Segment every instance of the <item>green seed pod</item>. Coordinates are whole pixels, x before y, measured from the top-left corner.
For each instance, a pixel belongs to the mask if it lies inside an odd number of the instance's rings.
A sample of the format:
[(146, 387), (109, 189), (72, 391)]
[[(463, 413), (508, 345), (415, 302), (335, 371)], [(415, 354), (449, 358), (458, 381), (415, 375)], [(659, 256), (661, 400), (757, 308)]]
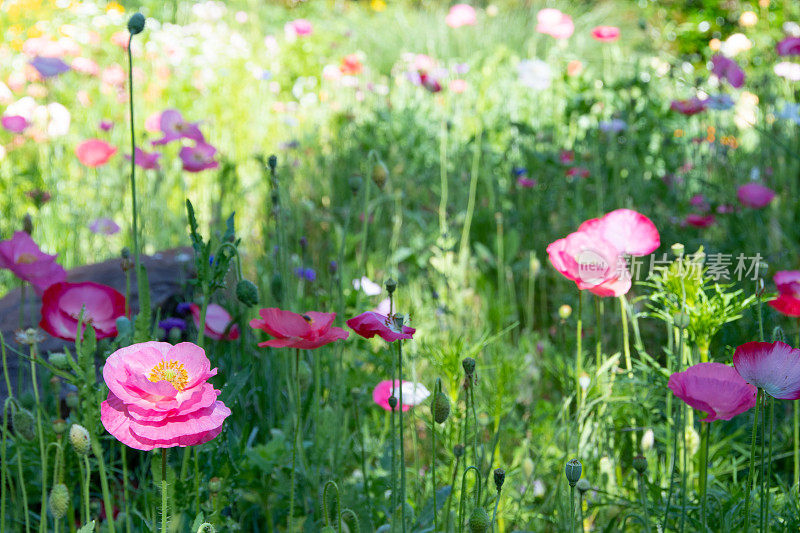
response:
[(473, 375), (476, 367), (476, 362), (474, 358), (470, 357), (467, 357), (462, 360), (462, 366), (466, 375), (471, 376)]
[(394, 411), (396, 408), (398, 404), (398, 399), (393, 395), (388, 398), (387, 402), (389, 405), (391, 410)]
[(145, 24), (145, 18), (142, 14), (137, 12), (131, 16), (127, 24), (129, 32), (133, 35), (139, 34), (143, 31)]
[(67, 428), (67, 424), (65, 420), (61, 419), (56, 419), (52, 425), (54, 432), (58, 435), (65, 433)]
[(270, 155), (268, 159), (268, 165), (270, 169), (270, 170), (274, 172), (277, 166), (277, 156), (273, 155)]
[(335, 533), (336, 531), (334, 527), (327, 525), (329, 526), (324, 526), (320, 531), (320, 533)]
[(206, 522), (200, 525), (197, 530), (197, 533), (216, 533), (216, 529), (213, 524)]
[(480, 507), (475, 507), (468, 521), (468, 528), (471, 533), (484, 533), (488, 530), (490, 523), (490, 518), (484, 509)]
[(57, 352), (51, 353), (48, 357), (48, 362), (55, 367), (60, 370), (64, 370), (69, 368), (69, 355), (63, 352)]
[(382, 189), (385, 184), (387, 178), (389, 173), (387, 166), (381, 161), (377, 161), (379, 162), (373, 167), (372, 177), (373, 181), (378, 187)]
[(565, 471), (566, 477), (571, 487), (574, 487), (581, 476), (582, 470), (582, 466), (580, 462), (576, 459), (572, 459), (566, 464)]
[(354, 175), (349, 178), (348, 183), (352, 193), (355, 195), (361, 187), (363, 182), (362, 178), (358, 175)]
[(443, 424), (449, 417), (451, 409), (449, 398), (442, 392), (438, 392), (435, 394), (434, 407), (434, 419), (436, 423)]
[(684, 329), (688, 328), (690, 324), (690, 318), (688, 314), (680, 312), (673, 315), (673, 320), (675, 327), (679, 328)]
[(36, 438), (35, 421), (33, 414), (28, 410), (19, 406), (12, 410), (12, 425), (17, 436), (23, 440), (30, 441)]
[(78, 424), (73, 424), (70, 429), (69, 436), (73, 448), (78, 455), (88, 455), (90, 448), (90, 436), (88, 430), (84, 427)]
[(57, 483), (52, 488), (49, 497), (49, 508), (52, 515), (56, 520), (63, 518), (67, 513), (69, 506), (70, 496), (68, 488), (63, 483)]
[(397, 287), (397, 283), (393, 278), (389, 278), (385, 283), (385, 284), (387, 291), (390, 295), (393, 294)]
[(583, 494), (588, 491), (591, 490), (591, 485), (587, 479), (583, 478), (576, 483), (576, 487), (581, 494)]
[(456, 444), (453, 449), (454, 457), (458, 458), (463, 456), (465, 452), (465, 448), (463, 444)]
[(494, 482), (498, 493), (500, 492), (504, 483), (506, 474), (504, 469), (498, 468), (493, 471)]
[(208, 488), (210, 493), (217, 493), (221, 491), (222, 485), (221, 479), (218, 477), (212, 477), (209, 481)]
[(647, 461), (645, 457), (641, 455), (638, 455), (633, 458), (633, 467), (639, 474), (643, 474), (647, 471), (648, 465)]
[(236, 295), (238, 300), (245, 305), (252, 307), (258, 303), (259, 299), (258, 289), (254, 283), (246, 279), (241, 279), (236, 286)]
[(679, 258), (683, 256), (685, 249), (684, 245), (681, 243), (675, 243), (671, 246), (671, 250), (674, 255)]

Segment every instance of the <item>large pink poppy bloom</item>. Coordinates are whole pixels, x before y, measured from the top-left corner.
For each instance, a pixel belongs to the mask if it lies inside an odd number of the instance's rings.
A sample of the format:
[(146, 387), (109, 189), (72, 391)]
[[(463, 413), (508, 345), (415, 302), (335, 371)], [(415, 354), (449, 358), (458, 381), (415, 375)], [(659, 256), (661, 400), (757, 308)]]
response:
[(119, 349), (107, 358), (103, 371), (104, 380), (109, 389), (107, 400), (101, 403), (101, 420), (106, 430), (122, 443), (132, 448), (148, 451), (158, 448), (182, 447), (202, 444), (211, 440), (221, 433), (224, 420), (232, 413), (218, 398), (219, 392), (207, 380), (218, 372), (212, 369), (203, 349), (191, 343), (185, 342), (174, 345), (163, 342), (144, 342)]
[(0, 268), (11, 270), (18, 278), (31, 284), (39, 295), (49, 286), (66, 279), (66, 272), (60, 265), (55, 262), (57, 255), (50, 255), (43, 252), (25, 231), (16, 231), (10, 240), (0, 241)]
[(196, 141), (198, 143), (205, 143), (204, 137), (199, 128), (199, 123), (193, 123), (185, 121), (179, 111), (172, 109), (168, 109), (160, 113), (159, 118), (159, 127), (164, 136), (160, 139), (153, 141), (152, 145), (163, 145), (178, 139), (184, 138)]
[(461, 3), (463, 4), (456, 4), (451, 7), (445, 19), (446, 24), (452, 28), (458, 28), (464, 26), (476, 24), (477, 20), (475, 9), (470, 5)]
[(692, 408), (705, 412), (707, 416), (701, 421), (708, 422), (716, 420), (728, 420), (752, 408), (756, 404), (757, 388), (747, 383), (733, 367), (721, 363), (709, 362), (695, 365), (682, 372), (673, 373), (669, 378), (668, 385), (673, 394), (682, 400)]
[(617, 249), (629, 255), (642, 256), (651, 253), (660, 246), (660, 235), (654, 223), (646, 216), (633, 210), (622, 208), (610, 212), (599, 219), (591, 219), (586, 221), (579, 226), (578, 231), (597, 232), (605, 239), (612, 243)]
[(189, 172), (200, 172), (204, 170), (217, 168), (220, 164), (214, 158), (217, 151), (213, 146), (205, 143), (198, 143), (195, 147), (186, 146), (182, 147), (178, 154), (183, 164), (183, 169)]
[(775, 196), (775, 192), (766, 186), (756, 183), (748, 183), (737, 188), (737, 196), (741, 204), (747, 207), (758, 209), (768, 206)]
[(84, 325), (91, 324), (95, 330), (98, 339), (108, 338), (117, 336), (116, 319), (125, 315), (125, 297), (113, 288), (93, 282), (84, 282), (78, 283), (60, 282), (49, 286), (43, 295), (42, 302), (40, 327), (52, 336), (69, 341), (76, 341), (78, 321), (82, 308)]
[(696, 98), (681, 100), (674, 100), (671, 102), (670, 109), (687, 116), (691, 116), (706, 110), (707, 106), (706, 102), (695, 97)]
[(392, 410), (389, 404), (389, 399), (393, 394), (399, 401), (400, 389), (402, 388), (403, 401), (402, 410), (404, 412), (408, 411), (411, 407), (418, 405), (430, 396), (430, 392), (424, 385), (408, 381), (403, 381), (401, 386), (399, 380), (385, 380), (378, 383), (373, 390), (373, 401), (379, 406), (388, 412)]
[(388, 317), (373, 311), (368, 311), (346, 321), (347, 326), (354, 330), (357, 334), (365, 338), (371, 338), (378, 334), (384, 340), (388, 342), (393, 342), (400, 339), (412, 339), (416, 329), (406, 326), (402, 326), (396, 315)]
[(784, 343), (779, 341), (774, 343), (760, 342), (749, 342), (737, 347), (733, 356), (734, 367), (744, 380), (753, 385), (764, 390), (768, 394), (778, 399), (800, 399), (800, 349), (795, 349)]
[(551, 8), (547, 8), (540, 10), (537, 14), (537, 21), (536, 32), (548, 35), (556, 39), (567, 39), (574, 33), (574, 24), (571, 17), (557, 9)]
[(779, 293), (778, 298), (767, 303), (779, 312), (787, 316), (800, 317), (800, 271), (794, 271), (780, 271), (776, 272), (773, 278)]
[(592, 37), (596, 40), (602, 42), (610, 42), (618, 40), (620, 36), (620, 30), (618, 27), (610, 26), (598, 26), (592, 29)]
[(712, 57), (712, 73), (721, 79), (726, 79), (732, 87), (739, 88), (743, 85), (745, 78), (745, 74), (744, 72), (735, 61), (721, 54), (717, 54)]
[(89, 139), (79, 144), (75, 150), (76, 155), (81, 163), (89, 167), (99, 167), (105, 165), (116, 152), (117, 148), (103, 140), (97, 139)]
[(255, 329), (261, 329), (274, 338), (257, 345), (261, 347), (286, 347), (302, 349), (314, 349), (341, 339), (346, 339), (350, 334), (342, 328), (332, 326), (336, 313), (308, 312), (300, 314), (275, 308), (266, 308), (259, 311), (260, 319), (254, 319), (250, 321), (250, 326)]
[(788, 37), (780, 41), (776, 46), (776, 48), (778, 55), (783, 56), (796, 55), (800, 55), (800, 37)]
[[(214, 303), (210, 303), (207, 308), (205, 320), (205, 328), (204, 335), (214, 340), (235, 340), (239, 338), (239, 328), (235, 323), (228, 328), (232, 321), (231, 315), (221, 306)], [(196, 329), (200, 329), (200, 320), (201, 310), (199, 306), (194, 303), (190, 305), (190, 309)]]

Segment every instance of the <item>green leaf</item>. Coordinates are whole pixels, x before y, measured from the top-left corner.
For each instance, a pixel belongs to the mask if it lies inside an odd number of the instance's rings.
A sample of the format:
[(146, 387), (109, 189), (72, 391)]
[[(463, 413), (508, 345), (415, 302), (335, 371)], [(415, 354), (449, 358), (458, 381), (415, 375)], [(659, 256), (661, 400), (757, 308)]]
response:
[(87, 523), (79, 529), (78, 528), (77, 533), (90, 533), (94, 532), (95, 528), (95, 522), (93, 519), (92, 521)]
[(201, 526), (205, 521), (203, 512), (200, 512), (196, 517), (194, 520), (190, 529), (190, 531), (198, 531)]

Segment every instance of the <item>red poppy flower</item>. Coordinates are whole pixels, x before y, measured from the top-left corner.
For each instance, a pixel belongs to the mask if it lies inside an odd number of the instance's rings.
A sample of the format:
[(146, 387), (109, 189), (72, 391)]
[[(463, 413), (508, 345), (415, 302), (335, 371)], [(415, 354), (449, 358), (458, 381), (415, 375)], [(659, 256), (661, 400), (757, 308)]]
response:
[[(224, 308), (217, 304), (212, 303), (208, 305), (205, 320), (205, 336), (215, 340), (235, 340), (239, 338), (239, 326), (235, 324), (228, 328), (232, 320), (231, 316)], [(199, 306), (194, 303), (190, 305), (190, 309), (195, 326), (199, 331), (200, 325), (200, 318), (201, 310)]]
[(704, 111), (707, 107), (706, 102), (697, 98), (691, 98), (693, 99), (679, 100), (673, 100), (670, 107), (671, 109), (687, 116), (690, 116)]
[(787, 316), (800, 317), (800, 271), (779, 271), (775, 273), (774, 280), (779, 293), (778, 297), (774, 300), (767, 303), (779, 312)]
[(610, 42), (618, 40), (620, 36), (620, 29), (616, 27), (612, 26), (598, 26), (592, 29), (592, 37), (596, 40), (602, 42)]
[(685, 220), (686, 224), (696, 227), (701, 228), (706, 228), (712, 226), (715, 222), (715, 217), (712, 215), (704, 215), (693, 213), (691, 213), (686, 216)]
[(72, 283), (60, 282), (52, 285), (45, 290), (42, 300), (40, 327), (53, 336), (64, 340), (75, 341), (78, 327), (78, 319), (83, 308), (83, 324), (91, 324), (94, 328), (98, 339), (113, 337), (117, 335), (116, 319), (125, 315), (125, 297), (113, 288), (93, 282)]
[(368, 311), (349, 320), (345, 323), (359, 335), (365, 338), (371, 338), (378, 335), (387, 342), (393, 342), (399, 339), (412, 339), (416, 329), (407, 326), (403, 326), (397, 315), (386, 316), (373, 311)]
[(255, 329), (261, 329), (275, 338), (259, 343), (259, 347), (288, 347), (302, 349), (314, 349), (341, 339), (345, 339), (349, 336), (348, 332), (341, 328), (332, 326), (336, 313), (308, 312), (300, 314), (275, 308), (266, 308), (259, 311), (260, 319), (254, 319), (250, 321), (250, 326)]

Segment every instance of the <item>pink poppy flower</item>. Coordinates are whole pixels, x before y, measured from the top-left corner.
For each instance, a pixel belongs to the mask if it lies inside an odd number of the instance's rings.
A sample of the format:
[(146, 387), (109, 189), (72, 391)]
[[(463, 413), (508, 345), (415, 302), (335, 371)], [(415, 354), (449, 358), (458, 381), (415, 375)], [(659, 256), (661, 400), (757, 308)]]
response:
[[(205, 328), (204, 335), (214, 340), (235, 340), (239, 338), (239, 330), (238, 325), (234, 324), (231, 327), (232, 317), (222, 306), (214, 303), (210, 303), (207, 308), (205, 320)], [(192, 303), (189, 307), (194, 321), (195, 328), (199, 330), (200, 326), (200, 322), (201, 308), (196, 304)]]
[(706, 102), (695, 97), (695, 98), (683, 100), (674, 100), (671, 102), (670, 109), (678, 112), (687, 116), (691, 116), (699, 113), (707, 109)]
[(530, 178), (525, 175), (522, 175), (517, 178), (517, 185), (524, 188), (534, 188), (537, 184), (536, 180)]
[(743, 85), (745, 78), (745, 74), (735, 61), (720, 54), (717, 54), (712, 57), (712, 73), (721, 79), (726, 79), (732, 87), (739, 88)]
[(694, 227), (702, 228), (706, 228), (712, 226), (715, 222), (715, 217), (712, 215), (704, 215), (693, 213), (689, 213), (685, 219), (685, 223)]
[(94, 327), (98, 339), (108, 338), (117, 336), (116, 319), (125, 315), (125, 297), (113, 288), (93, 282), (70, 283), (60, 282), (49, 286), (44, 292), (42, 302), (40, 327), (52, 336), (69, 341), (75, 341), (77, 333), (78, 321), (82, 308), (84, 308), (83, 319), (85, 324), (90, 324)]
[(589, 178), (590, 174), (589, 170), (584, 167), (572, 167), (568, 169), (565, 173), (567, 177), (574, 178), (572, 177)]
[(612, 42), (618, 40), (620, 36), (620, 31), (618, 27), (610, 26), (598, 26), (593, 29), (591, 33), (593, 38), (598, 41), (603, 42)]
[(98, 125), (99, 127), (102, 131), (107, 132), (113, 129), (114, 125), (113, 121), (107, 120), (101, 120)]
[(373, 390), (373, 401), (382, 408), (387, 411), (392, 411), (388, 400), (393, 395), (399, 400), (400, 388), (402, 388), (403, 400), (402, 411), (406, 412), (412, 407), (420, 404), (430, 396), (430, 392), (424, 385), (408, 381), (403, 381), (401, 386), (399, 380), (385, 380), (378, 383)]
[(455, 79), (450, 81), (449, 86), (450, 91), (456, 94), (460, 94), (466, 91), (468, 87), (468, 83), (462, 79)]
[(162, 112), (159, 116), (159, 127), (164, 136), (160, 139), (151, 142), (154, 145), (163, 145), (178, 139), (184, 138), (196, 141), (199, 144), (205, 144), (205, 139), (197, 123), (186, 122), (179, 111), (173, 109), (169, 109)]
[(93, 221), (89, 226), (90, 232), (97, 234), (101, 234), (109, 236), (118, 233), (120, 229), (119, 225), (115, 223), (112, 219), (108, 218), (100, 218)]
[(597, 232), (623, 253), (635, 256), (643, 256), (651, 253), (660, 246), (660, 235), (654, 223), (646, 216), (636, 211), (624, 208), (611, 211), (599, 219), (589, 219), (579, 226), (578, 231)]
[(339, 68), (341, 73), (345, 75), (349, 75), (353, 76), (357, 75), (361, 73), (363, 69), (363, 65), (360, 60), (358, 54), (350, 54), (343, 57)]
[(254, 319), (250, 321), (250, 326), (255, 329), (261, 329), (274, 338), (258, 344), (259, 347), (286, 347), (302, 349), (314, 349), (348, 337), (350, 333), (341, 328), (332, 326), (336, 313), (308, 312), (300, 314), (275, 308), (266, 308), (259, 311), (260, 319)]
[(575, 159), (574, 151), (570, 150), (561, 150), (559, 157), (559, 161), (564, 165), (568, 165), (573, 163)]
[(779, 312), (787, 316), (800, 317), (800, 271), (780, 271), (776, 272), (773, 278), (779, 293), (776, 299), (767, 303)]
[(81, 163), (89, 167), (95, 168), (105, 165), (118, 149), (105, 141), (98, 139), (89, 139), (79, 144), (75, 150), (76, 155)]
[(753, 385), (764, 390), (768, 394), (777, 399), (787, 399), (791, 400), (800, 399), (800, 349), (795, 349), (782, 342), (769, 343), (765, 342), (748, 342), (737, 347), (733, 356), (734, 367), (744, 380)]
[(25, 231), (16, 231), (10, 240), (0, 241), (0, 268), (11, 270), (18, 278), (31, 284), (39, 295), (52, 284), (66, 280), (66, 272), (60, 265), (55, 262), (57, 255), (50, 255), (43, 252)]
[(476, 13), (474, 8), (467, 4), (455, 4), (450, 9), (445, 19), (446, 24), (452, 28), (457, 28), (469, 25), (475, 25), (477, 21)]
[(284, 28), (287, 35), (292, 36), (305, 36), (309, 35), (313, 33), (313, 27), (311, 22), (306, 19), (297, 19), (287, 23)]
[(775, 196), (775, 192), (767, 187), (757, 183), (748, 183), (737, 188), (737, 196), (741, 204), (747, 207), (758, 209), (768, 206)]
[(8, 116), (3, 116), (0, 120), (2, 124), (3, 128), (12, 133), (22, 133), (29, 125), (28, 121), (25, 117), (17, 115), (10, 115)]
[(674, 373), (669, 377), (668, 386), (674, 394), (692, 408), (705, 412), (707, 416), (701, 421), (708, 422), (719, 420), (728, 420), (752, 408), (756, 404), (757, 388), (747, 383), (733, 367), (721, 363), (710, 362), (694, 365), (681, 372)]
[(368, 311), (348, 320), (346, 324), (360, 336), (366, 338), (372, 338), (377, 335), (387, 342), (393, 342), (400, 339), (412, 339), (416, 329), (403, 325), (399, 319), (397, 314), (390, 317), (372, 311)]
[(205, 143), (199, 143), (193, 147), (185, 146), (181, 148), (179, 155), (183, 163), (183, 169), (189, 172), (200, 172), (204, 170), (218, 168), (219, 164), (214, 158), (217, 151), (213, 146)]
[[(141, 168), (147, 170), (160, 170), (160, 166), (159, 161), (161, 154), (157, 152), (148, 153), (137, 147), (134, 149), (135, 159), (135, 164)], [(130, 160), (131, 156), (126, 154), (124, 158)]]
[(152, 133), (157, 133), (161, 131), (160, 120), (161, 122), (161, 112), (153, 112), (146, 118), (144, 126), (145, 131)]
[(103, 378), (109, 389), (108, 397), (101, 405), (101, 421), (106, 430), (118, 440), (129, 447), (147, 451), (159, 448), (181, 447), (197, 445), (210, 441), (221, 433), (224, 421), (232, 412), (217, 398), (220, 393), (207, 380), (217, 374), (217, 368), (212, 369), (203, 349), (191, 343), (185, 342), (173, 345), (163, 342), (143, 342), (119, 349), (108, 357), (103, 369)]
[(100, 71), (99, 67), (97, 63), (91, 59), (83, 57), (77, 57), (72, 60), (71, 64), (71, 68), (77, 72), (91, 76), (95, 76), (99, 75)]
[(537, 21), (536, 32), (548, 35), (556, 39), (567, 39), (574, 33), (574, 24), (572, 18), (557, 9), (551, 8), (547, 8), (540, 10), (537, 14)]
[(783, 56), (796, 55), (800, 55), (800, 37), (788, 37), (780, 41), (776, 46), (776, 48), (778, 55)]

